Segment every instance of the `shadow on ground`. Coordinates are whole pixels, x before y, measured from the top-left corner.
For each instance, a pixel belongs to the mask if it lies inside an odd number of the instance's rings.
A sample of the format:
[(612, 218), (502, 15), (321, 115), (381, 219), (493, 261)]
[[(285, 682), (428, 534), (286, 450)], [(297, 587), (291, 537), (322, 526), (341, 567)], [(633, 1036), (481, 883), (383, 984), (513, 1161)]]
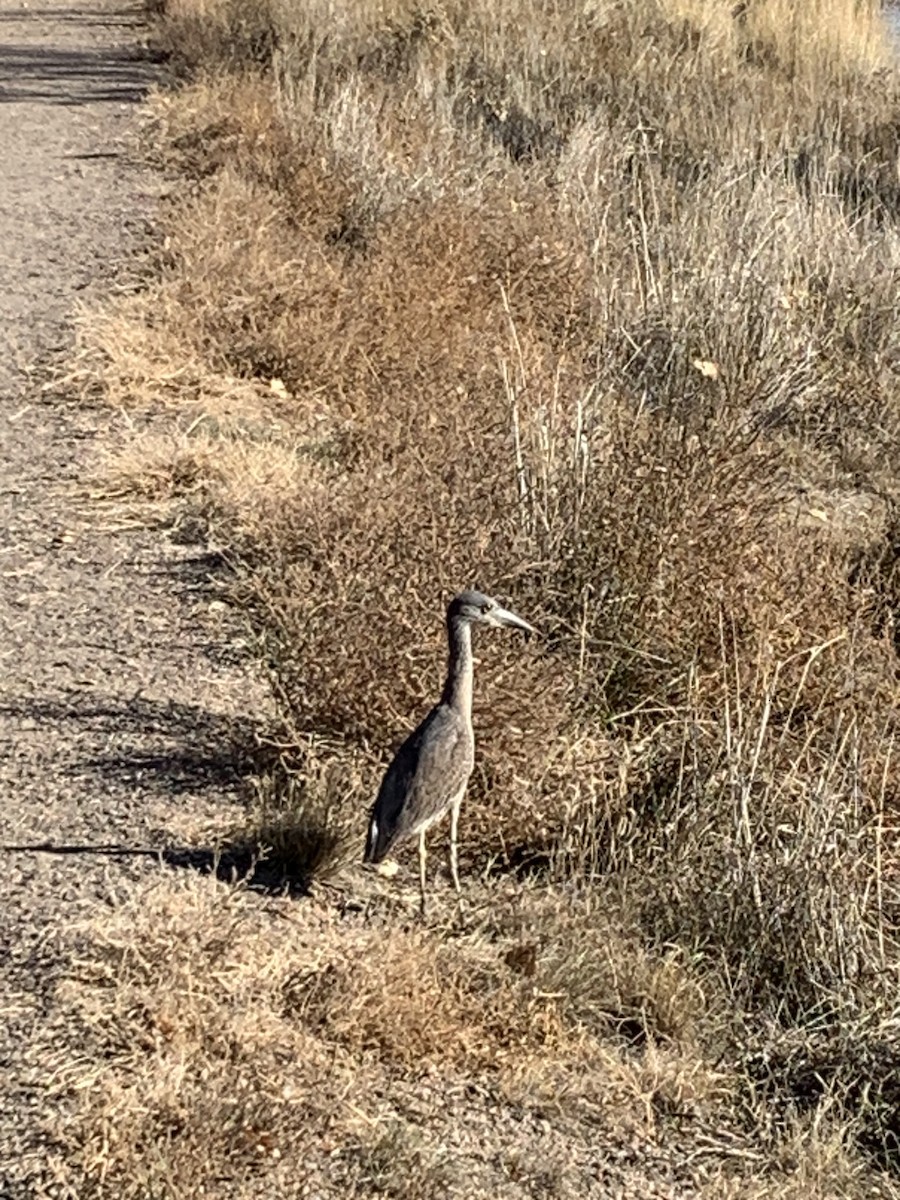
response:
[[(271, 770), (273, 751), (261, 738), (259, 725), (250, 719), (218, 715), (198, 705), (156, 700), (136, 695), (130, 698), (68, 695), (32, 699), (0, 705), (0, 714), (69, 733), (75, 751), (82, 740), (111, 747), (103, 754), (73, 755), (68, 770), (80, 776), (87, 771), (103, 781), (168, 795), (248, 791), (248, 779)], [(311, 874), (300, 860), (264, 844), (266, 830), (260, 829), (255, 836), (236, 834), (218, 847), (174, 846), (131, 846), (123, 844), (74, 844), (45, 842), (0, 846), (0, 853), (42, 853), (66, 856), (101, 856), (111, 858), (155, 858), (163, 865), (195, 871), (266, 894), (307, 895)], [(162, 743), (157, 749), (147, 746), (155, 740)]]
[[(138, 693), (131, 697), (70, 694), (43, 698), (30, 697), (0, 706), (0, 715), (59, 729), (67, 727), (77, 746), (81, 734), (93, 734), (92, 743), (96, 745), (98, 733), (108, 748), (104, 753), (73, 758), (70, 769), (80, 774), (85, 771), (132, 786), (173, 795), (239, 788), (247, 776), (261, 768), (267, 753), (260, 743), (260, 726), (251, 719), (214, 714), (202, 706), (147, 698)], [(148, 747), (154, 740), (160, 745)]]
[(270, 862), (249, 847), (238, 846), (215, 849), (196, 847), (134, 847), (116, 844), (104, 845), (41, 842), (0, 845), (0, 855), (17, 854), (48, 854), (63, 857), (99, 857), (115, 859), (143, 858), (156, 859), (162, 866), (193, 871), (203, 875), (214, 875), (220, 881), (235, 885), (239, 884), (259, 894), (304, 896), (309, 894), (309, 882), (286, 875), (282, 862)]
[[(152, 54), (140, 48), (125, 47), (117, 49), (108, 47), (27, 45), (20, 40), (14, 44), (0, 41), (0, 102), (27, 102), (72, 106), (103, 102), (126, 103), (140, 101), (156, 78)], [(72, 25), (80, 33), (91, 26), (137, 28), (136, 11), (127, 9), (109, 10), (101, 15), (77, 8), (42, 9), (33, 14), (24, 7), (0, 15), (0, 23), (14, 23), (19, 31), (31, 21), (39, 30), (49, 21)]]

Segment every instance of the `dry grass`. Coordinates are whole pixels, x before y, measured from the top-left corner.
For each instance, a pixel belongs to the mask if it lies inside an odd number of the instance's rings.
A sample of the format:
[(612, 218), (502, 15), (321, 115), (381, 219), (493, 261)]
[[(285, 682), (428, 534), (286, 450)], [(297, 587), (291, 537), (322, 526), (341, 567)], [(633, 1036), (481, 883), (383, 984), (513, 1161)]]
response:
[[(304, 1162), (310, 1186), (365, 1195), (365, 1160), (398, 1122), (406, 1104), (427, 1104), (435, 1086), (454, 1092), (458, 1081), (481, 1081), (471, 1108), (477, 1126), (497, 1104), (572, 1111), (588, 1103), (610, 1114), (612, 1138), (625, 1127), (651, 1135), (665, 1111), (704, 1111), (721, 1085), (715, 1074), (684, 1055), (697, 998), (672, 960), (653, 964), (635, 944), (613, 955), (586, 911), (566, 911), (525, 896), (555, 938), (570, 921), (593, 938), (576, 961), (562, 961), (551, 945), (522, 965), (522, 896), (494, 890), (480, 898), (484, 906), (463, 935), (344, 918), (328, 903), (311, 901), (300, 911), (288, 900), (258, 903), (249, 893), (208, 880), (165, 879), (118, 902), (111, 917), (80, 931), (81, 955), (75, 977), (61, 985), (81, 1027), (82, 1049), (74, 1059), (68, 1050), (56, 1089), (67, 1102), (67, 1118), (57, 1130), (62, 1158), (50, 1166), (64, 1178), (82, 1179), (89, 1195), (189, 1195), (208, 1177), (209, 1163), (238, 1185), (262, 1179), (275, 1188)], [(628, 1010), (640, 1014), (644, 1038), (660, 1040), (639, 1059), (595, 1040)], [(500, 1121), (494, 1134), (500, 1149), (508, 1135)], [(395, 1174), (410, 1164), (386, 1163)], [(424, 1144), (436, 1131), (425, 1123)]]
[[(343, 927), (322, 897), (297, 916), (303, 944), (283, 941), (284, 906), (190, 888), (159, 922), (161, 938), (202, 939), (182, 970), (202, 979), (215, 907), (234, 903), (253, 928), (255, 970), (271, 960), (255, 1008), (267, 1032), (249, 1041), (241, 1072), (284, 1081), (295, 1068), (267, 1058), (283, 1043), (379, 1088), (409, 1088), (410, 1111), (367, 1110), (356, 1125), (304, 1076), (289, 1118), (271, 1086), (255, 1085), (249, 1128), (286, 1124), (285, 1156), (313, 1155), (311, 1194), (545, 1195), (666, 1187), (707, 1195), (891, 1195), (897, 1168), (897, 917), (898, 475), (900, 428), (900, 85), (876, 3), (620, 3), (347, 4), (171, 0), (158, 25), (182, 79), (151, 105), (147, 150), (177, 178), (152, 276), (142, 294), (86, 317), (72, 382), (139, 410), (169, 409), (172, 432), (140, 442), (118, 469), (135, 487), (189, 506), (238, 564), (235, 588), (262, 639), (283, 721), (242, 842), (288, 882), (362, 892), (361, 911)], [(479, 762), (463, 818), (463, 855), (476, 912), (461, 935), (439, 893), (435, 927), (409, 930), (404, 911), (350, 870), (383, 755), (436, 694), (443, 651), (440, 604), (470, 581), (508, 596), (546, 635), (525, 649), (499, 637), (479, 647)], [(540, 1179), (525, 1159), (529, 1136), (497, 1133), (503, 1181), (460, 1153), (440, 1155), (439, 1115), (424, 1081), (441, 1070), (470, 1085), (479, 1122), (495, 1103), (545, 1113), (551, 1131)], [(122, 1100), (105, 1177), (141, 1195), (147, 1130), (174, 1085), (155, 1065)], [(581, 1156), (595, 1121), (639, 1131), (638, 1176), (590, 1175)], [(189, 1149), (229, 1096), (225, 1070), (188, 1105)], [(193, 1195), (175, 1138), (160, 1160), (159, 1194)], [(182, 1038), (197, 1080), (221, 1058), (195, 1019)], [(140, 1008), (127, 974), (93, 995), (97, 1013)], [(252, 1194), (251, 1168), (216, 1135), (205, 1154)], [(89, 1142), (111, 1125), (88, 1085), (73, 1128)], [(243, 1001), (229, 983), (202, 1019), (236, 1020)], [(174, 985), (154, 976), (132, 985), (158, 1005)], [(117, 936), (127, 948), (138, 913), (126, 907)], [(91, 961), (111, 953), (102, 929)]]

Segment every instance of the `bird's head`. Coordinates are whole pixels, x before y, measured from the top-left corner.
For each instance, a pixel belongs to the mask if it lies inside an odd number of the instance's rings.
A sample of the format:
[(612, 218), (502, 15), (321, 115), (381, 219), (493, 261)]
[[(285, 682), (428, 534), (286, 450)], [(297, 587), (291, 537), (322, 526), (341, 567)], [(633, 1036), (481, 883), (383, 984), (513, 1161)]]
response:
[(496, 600), (479, 591), (469, 590), (457, 594), (450, 603), (448, 610), (448, 622), (452, 624), (459, 622), (497, 627), (509, 627), (521, 630), (527, 634), (533, 634), (537, 632), (531, 625), (516, 614), (500, 605)]

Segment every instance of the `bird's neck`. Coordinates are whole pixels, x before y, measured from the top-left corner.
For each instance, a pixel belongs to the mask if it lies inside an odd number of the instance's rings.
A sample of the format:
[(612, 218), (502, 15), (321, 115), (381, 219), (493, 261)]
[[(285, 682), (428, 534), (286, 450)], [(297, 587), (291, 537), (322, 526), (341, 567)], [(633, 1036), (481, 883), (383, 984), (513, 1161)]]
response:
[(473, 686), (473, 666), (471, 626), (468, 621), (457, 620), (448, 621), (449, 653), (448, 672), (442, 696), (442, 703), (449, 705), (462, 715), (467, 721), (471, 722)]

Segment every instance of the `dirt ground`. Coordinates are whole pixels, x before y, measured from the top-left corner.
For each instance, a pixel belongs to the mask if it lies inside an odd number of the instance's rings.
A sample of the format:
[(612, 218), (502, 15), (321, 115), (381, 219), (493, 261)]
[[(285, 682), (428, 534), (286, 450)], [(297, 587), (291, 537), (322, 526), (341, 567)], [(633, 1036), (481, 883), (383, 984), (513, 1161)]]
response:
[(181, 822), (224, 802), (237, 777), (230, 747), (250, 722), (246, 706), (262, 702), (235, 630), (229, 629), (208, 589), (211, 563), (203, 547), (178, 545), (161, 529), (130, 518), (98, 487), (102, 461), (125, 429), (125, 418), (108, 410), (68, 404), (46, 387), (47, 366), (70, 346), (76, 301), (111, 285), (136, 247), (159, 194), (159, 183), (128, 160), (126, 145), (138, 105), (158, 70), (143, 50), (140, 6), (97, 0), (65, 8), (52, 0), (0, 0), (0, 470), (0, 798), (2, 805), (0, 898), (0, 1196), (23, 1196), (44, 1152), (40, 1135), (50, 1050), (59, 1031), (52, 996), (59, 933), (88, 907), (143, 873), (169, 869), (154, 854), (86, 853), (84, 847), (141, 848), (173, 844)]

